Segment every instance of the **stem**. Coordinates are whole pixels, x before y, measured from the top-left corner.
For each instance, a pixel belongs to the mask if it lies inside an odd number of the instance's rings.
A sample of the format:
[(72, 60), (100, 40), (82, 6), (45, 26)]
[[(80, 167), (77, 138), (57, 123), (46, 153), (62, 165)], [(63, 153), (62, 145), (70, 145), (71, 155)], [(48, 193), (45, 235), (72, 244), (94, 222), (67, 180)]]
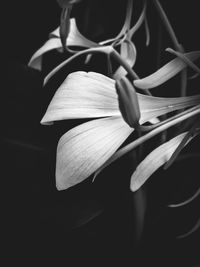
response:
[(136, 140), (117, 151), (104, 165), (97, 171), (95, 177), (106, 167), (129, 152), (134, 149), (138, 146), (155, 136), (165, 130), (187, 119), (200, 113), (200, 104), (197, 106), (187, 110), (188, 111), (183, 112), (180, 114), (175, 115), (175, 118), (172, 119), (172, 118), (165, 121), (161, 122), (162, 125), (154, 129), (150, 132), (137, 139)]
[(184, 201), (180, 203), (176, 204), (172, 204), (168, 205), (168, 207), (173, 208), (181, 207), (186, 205), (190, 203), (200, 195), (200, 186), (198, 189), (191, 197)]
[(128, 73), (128, 74), (134, 79), (132, 80), (139, 79), (139, 77), (130, 66), (121, 56), (114, 48), (113, 51), (112, 50), (111, 54), (120, 64), (121, 65), (125, 68)]
[[(178, 52), (183, 53), (184, 51), (184, 49), (182, 45), (181, 46), (170, 23), (165, 12), (162, 7), (158, 0), (153, 0), (153, 1), (164, 24), (170, 36), (175, 48)], [(181, 96), (185, 96), (186, 95), (187, 79), (187, 74), (186, 70), (183, 70), (181, 76)]]
[[(139, 77), (126, 61), (122, 58), (120, 54), (114, 49), (113, 49), (111, 53), (111, 57), (112, 55), (113, 57), (120, 65), (124, 67), (133, 80), (138, 79), (139, 79)], [(145, 92), (146, 91), (146, 94), (151, 95), (151, 94), (148, 90), (143, 91)]]
[(101, 53), (110, 54), (113, 49), (111, 46), (106, 46), (104, 47), (100, 46), (98, 47), (90, 48), (79, 52), (75, 54), (66, 60), (64, 61), (55, 68), (45, 77), (43, 85), (45, 85), (53, 75), (57, 72), (63, 67), (67, 64), (69, 63), (76, 58), (82, 55), (89, 54)]
[(158, 0), (153, 0), (154, 4), (156, 7), (161, 18), (161, 19), (163, 22), (169, 34), (176, 49), (177, 50), (181, 52), (180, 49), (181, 51), (180, 45), (174, 31), (172, 27), (164, 10)]

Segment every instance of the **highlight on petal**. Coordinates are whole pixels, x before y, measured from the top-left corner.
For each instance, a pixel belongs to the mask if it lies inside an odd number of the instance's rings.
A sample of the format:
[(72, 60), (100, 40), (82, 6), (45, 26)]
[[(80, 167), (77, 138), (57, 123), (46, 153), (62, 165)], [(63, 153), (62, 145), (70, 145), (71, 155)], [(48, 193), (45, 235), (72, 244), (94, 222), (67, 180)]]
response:
[(116, 115), (120, 115), (118, 104), (117, 95), (114, 86), (114, 81), (111, 79), (101, 74), (92, 72), (87, 73), (82, 71), (78, 71), (70, 74), (65, 80), (56, 92), (41, 122), (43, 124), (48, 124), (54, 121), (62, 120), (67, 119), (92, 118), (112, 116)]
[[(50, 32), (50, 37), (51, 37), (40, 49), (36, 51), (30, 60), (28, 64), (30, 66), (36, 69), (41, 70), (42, 55), (54, 49), (58, 49), (62, 48), (61, 39), (60, 41), (59, 26), (58, 28), (51, 33)], [(66, 45), (69, 46), (74, 46), (87, 48), (100, 46), (96, 43), (84, 37), (79, 31), (77, 27), (76, 22), (74, 18), (70, 18), (70, 27), (69, 34), (66, 41)]]
[[(152, 74), (142, 79), (134, 80), (134, 85), (139, 88), (142, 89), (150, 89), (160, 85), (173, 77), (178, 73), (184, 69), (187, 65), (183, 60), (178, 57), (168, 63)], [(199, 58), (200, 56), (200, 51), (196, 51), (194, 52), (186, 53), (183, 55), (189, 59), (189, 60), (193, 61)]]
[[(86, 73), (86, 72), (79, 71), (70, 74), (56, 92), (41, 122), (43, 124), (48, 124), (58, 120), (81, 118), (90, 118), (112, 116), (120, 114), (117, 95), (115, 88), (115, 81), (101, 74), (93, 72)], [(137, 93), (141, 114), (140, 124), (149, 120), (170, 112), (176, 110), (188, 107), (200, 103), (200, 95), (195, 96), (172, 98), (163, 98), (144, 95)]]
[[(137, 167), (131, 178), (131, 182), (130, 187), (133, 192), (138, 190), (154, 172), (165, 163), (167, 162), (175, 150), (183, 139), (187, 133), (182, 133), (174, 138), (158, 147), (149, 154)], [(192, 137), (187, 141), (189, 142), (192, 138)]]
[(56, 172), (56, 183), (58, 190), (63, 190), (75, 185), (81, 182), (88, 177), (100, 167), (104, 163), (108, 160), (108, 159), (119, 147), (131, 133), (133, 130), (123, 121), (122, 117), (107, 117), (109, 118), (104, 118), (90, 121), (74, 128), (63, 135), (59, 141), (57, 149)]

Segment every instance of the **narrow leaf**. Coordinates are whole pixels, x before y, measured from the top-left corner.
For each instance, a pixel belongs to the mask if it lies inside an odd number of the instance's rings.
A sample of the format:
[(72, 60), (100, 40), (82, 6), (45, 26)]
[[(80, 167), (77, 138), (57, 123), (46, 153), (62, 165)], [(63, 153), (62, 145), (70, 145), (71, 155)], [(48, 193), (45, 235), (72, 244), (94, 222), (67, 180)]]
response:
[[(162, 84), (173, 77), (178, 73), (184, 69), (187, 65), (183, 60), (178, 57), (175, 59), (174, 59), (152, 74), (142, 79), (134, 80), (134, 85), (139, 88), (142, 89), (148, 89), (156, 87)], [(197, 51), (193, 52), (183, 54), (190, 60), (193, 61), (199, 58), (200, 56), (200, 51)]]

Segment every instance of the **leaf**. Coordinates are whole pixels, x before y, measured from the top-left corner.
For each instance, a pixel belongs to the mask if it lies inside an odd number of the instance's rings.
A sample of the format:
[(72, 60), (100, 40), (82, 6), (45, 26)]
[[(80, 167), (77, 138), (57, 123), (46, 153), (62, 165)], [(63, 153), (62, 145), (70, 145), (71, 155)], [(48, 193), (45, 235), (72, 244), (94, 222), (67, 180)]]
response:
[[(178, 73), (184, 69), (187, 65), (183, 60), (178, 57), (168, 63), (152, 74), (142, 79), (134, 80), (134, 85), (139, 88), (142, 89), (148, 89), (156, 87), (162, 84), (173, 77)], [(200, 56), (200, 51), (197, 51), (193, 52), (183, 54), (190, 60), (193, 61), (199, 58)]]
[[(128, 40), (122, 43), (120, 47), (120, 53), (123, 59), (129, 64), (131, 68), (134, 66), (136, 59), (137, 52), (135, 46), (132, 41), (128, 41)], [(127, 72), (121, 65), (116, 71), (114, 74), (114, 79), (119, 79), (127, 74)]]
[[(138, 190), (154, 172), (166, 162), (167, 162), (177, 147), (183, 139), (187, 133), (182, 133), (174, 138), (158, 147), (149, 154), (137, 167), (131, 178), (131, 183), (130, 187), (133, 192)], [(190, 138), (189, 142), (192, 138)]]
[(125, 140), (129, 136), (133, 130), (125, 123), (121, 117), (109, 117), (107, 118), (99, 119), (88, 122), (74, 128), (63, 135), (59, 141), (57, 149), (56, 172), (56, 185), (59, 190), (63, 190), (75, 185), (81, 182), (88, 177), (102, 165), (117, 149)]
[[(59, 28), (58, 28), (51, 33), (50, 32), (50, 37), (51, 37), (40, 49), (36, 51), (30, 60), (28, 64), (30, 66), (36, 69), (41, 70), (41, 67), (42, 55), (54, 49), (58, 49), (62, 48), (61, 40), (60, 39)], [(83, 36), (79, 31), (76, 24), (76, 20), (74, 18), (70, 19), (70, 29), (69, 34), (67, 38), (66, 45), (70, 47), (70, 46), (85, 47), (83, 48), (95, 47), (100, 46), (96, 43), (91, 41)]]

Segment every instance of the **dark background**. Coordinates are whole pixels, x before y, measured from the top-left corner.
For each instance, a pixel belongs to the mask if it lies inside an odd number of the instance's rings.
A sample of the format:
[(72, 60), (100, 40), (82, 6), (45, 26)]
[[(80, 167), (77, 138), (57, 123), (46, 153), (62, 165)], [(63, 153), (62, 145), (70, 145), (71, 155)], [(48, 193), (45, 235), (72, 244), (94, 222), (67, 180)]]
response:
[[(5, 15), (2, 26), (2, 62), (3, 69), (1, 95), (1, 135), (2, 177), (3, 215), (3, 246), (5, 250), (5, 266), (13, 266), (13, 262), (22, 266), (47, 266), (51, 264), (55, 266), (113, 266), (117, 264), (123, 266), (178, 266), (193, 266), (200, 263), (199, 256), (199, 232), (183, 240), (176, 240), (176, 236), (188, 231), (195, 223), (199, 216), (199, 198), (186, 207), (172, 210), (166, 207), (169, 203), (183, 200), (195, 192), (199, 184), (199, 170), (198, 166), (199, 158), (194, 159), (188, 163), (181, 162), (166, 172), (159, 170), (145, 186), (141, 193), (142, 199), (141, 209), (145, 208), (145, 221), (142, 238), (139, 243), (136, 237), (137, 223), (138, 218), (136, 213), (138, 196), (129, 192), (129, 184), (130, 172), (126, 162), (127, 158), (123, 159), (119, 167), (117, 163), (109, 169), (92, 185), (90, 179), (66, 191), (58, 192), (55, 187), (55, 179), (54, 174), (56, 144), (60, 136), (78, 122), (63, 122), (51, 127), (40, 126), (40, 121), (50, 100), (58, 85), (57, 80), (52, 80), (46, 87), (42, 88), (43, 77), (64, 57), (53, 52), (45, 56), (44, 69), (42, 73), (27, 67), (28, 61), (34, 52), (46, 41), (49, 33), (59, 25), (60, 9), (56, 1), (18, 1), (8, 2), (1, 7)], [(73, 10), (73, 15), (78, 17), (78, 25), (81, 32), (86, 33), (88, 37), (98, 41), (110, 36), (112, 32), (117, 33), (123, 20), (122, 13), (125, 9), (124, 1), (91, 1), (81, 3)], [(198, 1), (177, 1), (161, 1), (167, 13), (180, 41), (184, 46), (186, 51), (196, 50), (200, 49), (199, 30), (200, 21), (199, 16)], [(142, 76), (152, 72), (159, 64), (151, 51), (158, 50), (159, 45), (154, 37), (159, 32), (160, 22), (153, 7), (149, 4), (148, 18), (152, 37), (151, 44), (144, 54), (144, 58), (139, 58), (136, 67), (138, 71)], [(91, 69), (102, 72), (103, 59), (98, 57), (91, 62)], [(166, 32), (163, 29), (161, 42), (163, 63), (165, 59), (164, 48), (171, 45), (166, 36)], [(71, 67), (59, 75), (62, 80), (67, 73), (83, 67), (83, 61), (73, 63)], [(85, 26), (84, 11), (88, 5), (92, 6), (89, 16), (89, 27)], [(192, 142), (188, 151), (199, 152), (199, 138)], [(136, 44), (139, 54), (144, 47), (136, 37)], [(141, 9), (141, 1), (137, 0), (135, 5), (136, 15)], [(144, 29), (137, 33), (139, 37), (144, 38)]]

